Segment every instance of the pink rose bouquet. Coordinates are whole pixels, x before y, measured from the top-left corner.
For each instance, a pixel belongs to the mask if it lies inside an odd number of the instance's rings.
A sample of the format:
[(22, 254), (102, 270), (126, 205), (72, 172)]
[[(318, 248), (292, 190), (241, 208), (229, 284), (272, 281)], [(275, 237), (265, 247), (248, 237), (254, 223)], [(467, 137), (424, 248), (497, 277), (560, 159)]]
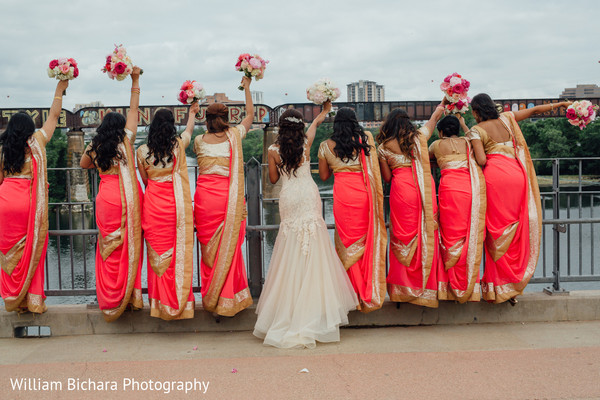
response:
[[(245, 53), (239, 56), (237, 61), (235, 65), (235, 70), (244, 72), (245, 76), (251, 78), (253, 77), (257, 81), (263, 78), (266, 65), (269, 61), (264, 59), (258, 55), (252, 55)], [(243, 86), (239, 86), (238, 89), (243, 90)]]
[(55, 78), (58, 80), (71, 80), (78, 77), (79, 73), (78, 67), (76, 61), (72, 58), (58, 58), (50, 61), (49, 66), (47, 71), (49, 78)]
[(318, 105), (325, 103), (328, 99), (332, 102), (339, 98), (341, 94), (340, 90), (336, 86), (332, 81), (327, 78), (322, 78), (309, 87), (306, 91), (308, 100)]
[(467, 95), (470, 86), (470, 82), (457, 73), (453, 73), (453, 74), (446, 76), (439, 88), (443, 91), (448, 102), (445, 106), (445, 110), (446, 114), (450, 113), (455, 114), (459, 113), (463, 114), (467, 112), (469, 108), (470, 99)]
[(186, 80), (182, 85), (179, 93), (177, 97), (177, 100), (184, 104), (190, 104), (196, 101), (202, 101), (205, 97), (205, 91), (202, 85), (194, 80)]
[(133, 70), (133, 64), (130, 57), (128, 56), (125, 48), (121, 45), (115, 45), (115, 48), (113, 52), (107, 56), (106, 61), (104, 67), (100, 70), (107, 74), (110, 79), (116, 79), (120, 81), (124, 80), (127, 76), (131, 74)]
[(567, 117), (569, 123), (575, 126), (578, 126), (582, 130), (591, 122), (595, 120), (596, 116), (596, 112), (599, 108), (598, 105), (593, 105), (590, 101), (586, 100), (579, 101), (574, 101), (567, 109), (566, 117)]

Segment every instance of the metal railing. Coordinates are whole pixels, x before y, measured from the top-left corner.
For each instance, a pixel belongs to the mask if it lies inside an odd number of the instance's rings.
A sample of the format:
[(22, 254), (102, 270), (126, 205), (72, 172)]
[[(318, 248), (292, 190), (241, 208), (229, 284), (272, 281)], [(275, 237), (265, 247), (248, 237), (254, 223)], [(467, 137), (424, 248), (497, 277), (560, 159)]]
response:
[[(567, 158), (535, 159), (535, 165), (552, 169), (551, 182), (540, 176), (543, 222), (542, 243), (538, 265), (531, 284), (550, 284), (552, 292), (561, 291), (564, 283), (600, 282), (600, 268), (596, 267), (595, 237), (600, 235), (600, 182), (586, 179), (584, 171), (600, 175), (600, 157), (571, 159)], [(45, 264), (46, 280), (46, 294), (50, 296), (72, 296), (95, 295), (94, 258), (98, 232), (95, 219), (95, 199), (98, 186), (98, 176), (95, 170), (88, 171), (92, 201), (86, 202), (71, 201), (71, 174), (79, 168), (49, 168), (49, 173), (67, 173), (67, 202), (49, 203), (50, 242)], [(274, 233), (278, 228), (277, 198), (264, 197), (261, 188), (266, 166), (252, 158), (245, 166), (246, 198), (248, 213), (244, 250), (248, 279), (253, 296), (258, 296), (261, 291), (274, 239)], [(200, 247), (197, 241), (194, 251), (194, 272), (193, 291), (200, 292)], [(330, 229), (334, 229), (333, 218), (330, 211), (333, 199), (331, 194), (322, 193), (323, 215)], [(191, 181), (194, 186), (198, 175), (197, 167), (189, 167)], [(144, 286), (146, 271), (145, 265), (142, 269), (142, 281)], [(325, 188), (330, 191), (330, 184)]]

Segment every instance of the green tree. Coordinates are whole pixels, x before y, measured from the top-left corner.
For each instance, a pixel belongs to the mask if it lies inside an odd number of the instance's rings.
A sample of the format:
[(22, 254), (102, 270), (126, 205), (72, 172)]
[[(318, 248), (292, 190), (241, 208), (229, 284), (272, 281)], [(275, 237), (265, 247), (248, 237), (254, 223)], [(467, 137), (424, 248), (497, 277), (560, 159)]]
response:
[(263, 151), (264, 131), (261, 129), (256, 129), (248, 132), (246, 136), (242, 141), (243, 152), (244, 156), (244, 162), (248, 161), (252, 158), (256, 158), (259, 162), (263, 162)]

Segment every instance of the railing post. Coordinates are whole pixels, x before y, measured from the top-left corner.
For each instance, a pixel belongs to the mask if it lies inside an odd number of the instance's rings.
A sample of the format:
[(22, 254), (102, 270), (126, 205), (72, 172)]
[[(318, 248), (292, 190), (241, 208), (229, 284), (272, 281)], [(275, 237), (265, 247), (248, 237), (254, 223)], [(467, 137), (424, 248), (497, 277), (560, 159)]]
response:
[[(553, 281), (552, 288), (545, 289), (544, 291), (549, 294), (568, 293), (560, 289), (560, 233), (565, 231), (565, 227), (560, 224), (553, 224)], [(554, 159), (552, 162), (552, 179), (553, 201), (553, 219), (556, 220), (560, 218), (560, 163), (558, 159)]]
[[(89, 193), (90, 189), (87, 170), (70, 170), (68, 173), (68, 184), (69, 186), (68, 197), (70, 201), (79, 202), (85, 202), (89, 201)], [(79, 168), (79, 161), (85, 149), (84, 142), (84, 132), (76, 129), (67, 132), (67, 166), (71, 168), (75, 167)]]
[[(248, 210), (247, 225), (252, 226), (261, 224), (260, 180), (261, 170), (261, 163), (253, 158), (246, 163), (246, 178), (247, 206)], [(254, 298), (259, 297), (262, 289), (262, 232), (253, 230), (246, 233), (246, 239), (248, 243), (249, 283), (251, 293)]]

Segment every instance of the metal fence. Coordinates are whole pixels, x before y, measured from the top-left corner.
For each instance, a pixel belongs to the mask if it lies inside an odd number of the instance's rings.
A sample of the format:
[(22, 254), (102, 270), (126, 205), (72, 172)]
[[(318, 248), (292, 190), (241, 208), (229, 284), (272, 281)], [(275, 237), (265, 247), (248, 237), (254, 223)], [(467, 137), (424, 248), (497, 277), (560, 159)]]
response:
[[(600, 175), (600, 157), (590, 158), (565, 158), (535, 159), (536, 169), (552, 170), (551, 176), (540, 176), (540, 182), (543, 216), (543, 227), (540, 257), (537, 268), (531, 283), (548, 284), (551, 292), (561, 291), (564, 283), (600, 281), (600, 268), (596, 266), (595, 237), (600, 236), (600, 181), (586, 178), (586, 174)], [(47, 296), (76, 296), (95, 295), (94, 258), (98, 232), (95, 219), (95, 199), (98, 186), (98, 176), (95, 170), (88, 171), (92, 202), (71, 202), (71, 174), (80, 173), (80, 168), (50, 168), (48, 174), (66, 174), (67, 202), (49, 203), (49, 216), (51, 225), (49, 247), (45, 262), (46, 281), (45, 288)], [(245, 164), (246, 194), (248, 213), (245, 244), (243, 248), (250, 287), (253, 296), (258, 296), (262, 288), (276, 231), (278, 227), (277, 198), (264, 197), (261, 190), (262, 176), (266, 171), (266, 166), (253, 158)], [(329, 184), (327, 193), (322, 193), (323, 212), (329, 229), (334, 229), (333, 218), (330, 212), (333, 200)], [(194, 292), (200, 292), (200, 247), (197, 241), (194, 251)], [(197, 167), (189, 167), (190, 177), (194, 176), (193, 186), (197, 178)], [(146, 270), (145, 265), (142, 269), (143, 282), (145, 282)]]

